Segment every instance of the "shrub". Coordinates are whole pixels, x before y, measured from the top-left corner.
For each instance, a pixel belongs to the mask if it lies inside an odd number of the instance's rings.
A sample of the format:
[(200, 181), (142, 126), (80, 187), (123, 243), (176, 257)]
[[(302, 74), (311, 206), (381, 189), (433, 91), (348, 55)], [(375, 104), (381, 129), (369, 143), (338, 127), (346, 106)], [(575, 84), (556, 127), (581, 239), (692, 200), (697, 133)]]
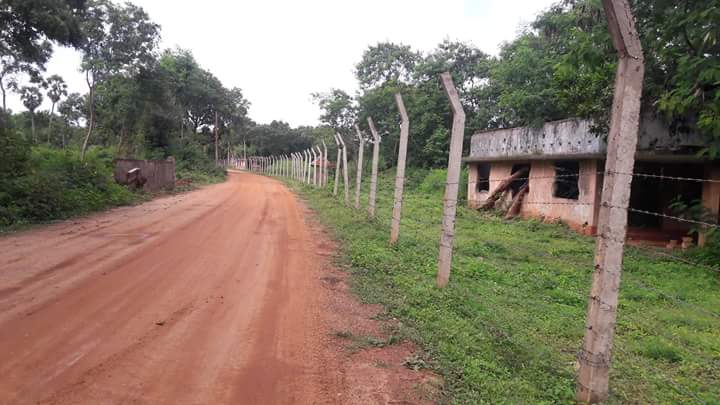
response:
[[(445, 188), (445, 184), (447, 180), (447, 169), (431, 169), (427, 174), (417, 188), (417, 190), (425, 194), (438, 195), (443, 195)], [(460, 176), (459, 185), (458, 199), (463, 200), (467, 198), (467, 184), (468, 174), (467, 169), (463, 169)]]
[(86, 156), (86, 160), (81, 163), (78, 152), (57, 150), (45, 147), (34, 147), (31, 152), (24, 171), (4, 179), (4, 191), (0, 196), (0, 225), (7, 226), (25, 223), (59, 219), (132, 202), (136, 197), (125, 188), (115, 183), (112, 177), (112, 155), (103, 149), (93, 149)]

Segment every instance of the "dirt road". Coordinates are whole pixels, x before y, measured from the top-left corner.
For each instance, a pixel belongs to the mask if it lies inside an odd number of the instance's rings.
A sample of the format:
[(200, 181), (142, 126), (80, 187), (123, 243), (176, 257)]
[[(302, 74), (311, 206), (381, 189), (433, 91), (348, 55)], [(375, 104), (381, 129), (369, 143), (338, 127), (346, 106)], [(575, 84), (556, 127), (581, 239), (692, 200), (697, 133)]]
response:
[(125, 403), (212, 404), (264, 403), (344, 403), (352, 381), (347, 382), (348, 367), (328, 341), (332, 333), (328, 321), (327, 297), (320, 266), (331, 252), (306, 223), (304, 209), (292, 193), (275, 180), (249, 174), (232, 174), (227, 182), (196, 192), (159, 199), (139, 206), (119, 208), (109, 212), (0, 238), (0, 403), (14, 404), (33, 403), (87, 404)]

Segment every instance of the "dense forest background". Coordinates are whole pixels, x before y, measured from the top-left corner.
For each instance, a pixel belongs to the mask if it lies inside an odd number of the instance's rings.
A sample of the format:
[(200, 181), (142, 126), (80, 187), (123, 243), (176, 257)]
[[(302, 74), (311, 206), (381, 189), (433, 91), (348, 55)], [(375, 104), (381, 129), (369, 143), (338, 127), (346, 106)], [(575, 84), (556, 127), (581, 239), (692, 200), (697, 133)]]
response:
[[(321, 89), (312, 96), (322, 110), (320, 126), (294, 128), (280, 121), (260, 125), (247, 117), (251, 103), (239, 88), (227, 88), (210, 71), (200, 66), (188, 49), (159, 49), (160, 29), (141, 8), (129, 3), (118, 4), (107, 0), (0, 0), (0, 88), (3, 104), (0, 113), (0, 226), (58, 218), (133, 200), (131, 193), (113, 183), (109, 171), (114, 157), (155, 158), (174, 157), (178, 163), (178, 176), (207, 180), (224, 176), (214, 161), (225, 156), (284, 154), (302, 150), (323, 140), (334, 149), (333, 132), (340, 132), (349, 140), (355, 137), (354, 124), (366, 129), (366, 118), (372, 117), (383, 136), (382, 153), (384, 167), (393, 166), (398, 137), (398, 116), (392, 94), (402, 92), (410, 117), (409, 164), (422, 167), (442, 167), (446, 163), (451, 112), (438, 83), (438, 73), (451, 71), (467, 114), (466, 138), (478, 130), (526, 125), (538, 126), (546, 121), (574, 117), (592, 118), (601, 137), (611, 101), (616, 60), (599, 0), (564, 0), (542, 13), (512, 41), (503, 45), (498, 56), (490, 56), (471, 44), (446, 40), (425, 54), (401, 43), (379, 43), (363, 51), (355, 68), (359, 91), (352, 95), (340, 89)], [(674, 132), (695, 131), (708, 137), (704, 153), (717, 157), (720, 151), (720, 0), (633, 0), (647, 65), (643, 98), (645, 112), (660, 116)], [(46, 75), (45, 67), (56, 46), (76, 47), (83, 55), (81, 66), (88, 87), (84, 93), (69, 93), (62, 76)], [(20, 95), (26, 110), (10, 111), (5, 103), (9, 92)], [(52, 103), (49, 111), (39, 109), (45, 99)]]

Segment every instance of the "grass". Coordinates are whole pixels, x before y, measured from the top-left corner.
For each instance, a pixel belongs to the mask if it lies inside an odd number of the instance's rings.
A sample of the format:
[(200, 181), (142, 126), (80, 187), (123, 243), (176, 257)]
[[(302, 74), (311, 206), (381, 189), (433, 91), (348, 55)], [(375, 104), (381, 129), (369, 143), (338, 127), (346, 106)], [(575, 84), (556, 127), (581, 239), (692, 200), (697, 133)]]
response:
[[(530, 220), (504, 220), (497, 216), (464, 208), (458, 208), (452, 275), (448, 288), (441, 290), (434, 287), (442, 206), (442, 182), (435, 181), (438, 174), (412, 170), (407, 174), (400, 242), (394, 248), (388, 245), (392, 197), (393, 173), (383, 173), (379, 181), (378, 219), (368, 220), (365, 210), (346, 208), (329, 190), (318, 190), (290, 181), (341, 243), (341, 262), (349, 268), (353, 289), (365, 302), (382, 304), (388, 313), (401, 322), (403, 338), (410, 338), (422, 347), (429, 366), (444, 376), (448, 403), (574, 403), (575, 357), (583, 338), (585, 314), (593, 264), (594, 242), (561, 226)], [(626, 253), (611, 373), (610, 403), (720, 403), (720, 274), (707, 269), (658, 257), (645, 249), (629, 247)], [(363, 207), (367, 200), (367, 190), (363, 190)]]

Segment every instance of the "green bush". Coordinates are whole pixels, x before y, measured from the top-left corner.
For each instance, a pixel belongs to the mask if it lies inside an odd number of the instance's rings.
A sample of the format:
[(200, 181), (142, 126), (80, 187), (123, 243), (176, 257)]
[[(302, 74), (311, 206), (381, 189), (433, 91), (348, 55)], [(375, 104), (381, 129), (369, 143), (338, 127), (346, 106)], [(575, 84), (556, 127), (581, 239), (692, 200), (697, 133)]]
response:
[(130, 191), (114, 182), (112, 175), (112, 155), (103, 149), (93, 149), (86, 156), (86, 160), (81, 163), (78, 152), (57, 150), (45, 147), (36, 147), (31, 150), (23, 171), (15, 173), (11, 176), (4, 176), (2, 180), (3, 191), (0, 195), (0, 226), (7, 226), (65, 218), (109, 207), (130, 203), (136, 198)]
[(195, 142), (188, 140), (179, 140), (172, 148), (172, 153), (176, 160), (177, 179), (190, 179), (194, 182), (206, 183), (219, 181), (225, 177), (226, 173), (225, 169), (215, 166), (214, 161), (210, 159), (202, 149), (200, 145)]

